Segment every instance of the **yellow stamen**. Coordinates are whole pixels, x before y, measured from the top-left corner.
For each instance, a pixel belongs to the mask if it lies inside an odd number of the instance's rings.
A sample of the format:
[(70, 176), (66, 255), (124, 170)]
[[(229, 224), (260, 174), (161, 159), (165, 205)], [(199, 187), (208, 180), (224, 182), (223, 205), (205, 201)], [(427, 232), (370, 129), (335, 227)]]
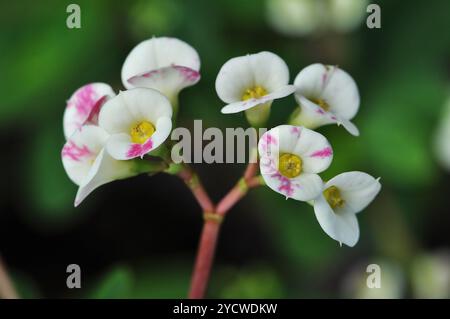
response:
[(335, 186), (330, 186), (330, 187), (326, 189), (323, 193), (326, 199), (329, 204), (333, 209), (338, 208), (342, 208), (345, 203), (344, 199), (341, 196), (340, 189)]
[(155, 132), (155, 128), (153, 124), (147, 121), (143, 121), (138, 123), (130, 129), (130, 133), (132, 142), (135, 143), (142, 144), (146, 142), (154, 133)]
[(299, 175), (302, 171), (302, 161), (300, 157), (296, 155), (288, 153), (283, 153), (279, 158), (279, 166), (278, 164), (279, 171), (282, 175), (289, 178), (293, 178)]
[(309, 100), (314, 103), (320, 106), (323, 110), (328, 111), (329, 111), (329, 105), (324, 99), (316, 98), (310, 98)]
[(266, 89), (260, 86), (256, 86), (252, 88), (250, 88), (245, 90), (242, 96), (242, 100), (244, 101), (253, 98), (259, 98), (263, 96), (267, 95), (267, 93)]

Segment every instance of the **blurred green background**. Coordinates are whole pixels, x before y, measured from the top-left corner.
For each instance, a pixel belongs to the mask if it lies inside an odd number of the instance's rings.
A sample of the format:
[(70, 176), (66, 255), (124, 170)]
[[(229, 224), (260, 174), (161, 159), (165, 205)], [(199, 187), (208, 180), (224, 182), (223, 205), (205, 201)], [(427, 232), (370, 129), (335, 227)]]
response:
[[(66, 24), (68, 1), (0, 1), (0, 136), (1, 142), (0, 249), (22, 297), (151, 298), (186, 296), (202, 220), (196, 202), (178, 179), (169, 176), (139, 177), (106, 185), (97, 190), (76, 210), (73, 205), (76, 188), (65, 174), (60, 159), (60, 151), (63, 144), (62, 117), (66, 101), (77, 88), (88, 82), (107, 82), (116, 90), (123, 89), (120, 79), (121, 66), (127, 54), (137, 43), (154, 35), (178, 37), (192, 45), (200, 53), (202, 79), (197, 85), (181, 92), (179, 126), (192, 127), (193, 119), (203, 119), (203, 127), (247, 127), (244, 114), (222, 115), (219, 109), (224, 105), (215, 94), (214, 81), (220, 67), (231, 57), (267, 50), (279, 54), (289, 65), (292, 80), (303, 67), (315, 62), (338, 65), (354, 77), (361, 92), (361, 107), (355, 121), (361, 132), (359, 139), (334, 126), (319, 129), (330, 139), (335, 151), (334, 163), (324, 176), (328, 178), (344, 171), (361, 170), (380, 177), (383, 187), (375, 202), (359, 216), (361, 239), (355, 248), (341, 247), (323, 232), (308, 205), (286, 199), (266, 188), (253, 191), (231, 211), (223, 226), (208, 296), (244, 298), (377, 297), (448, 297), (448, 287), (441, 287), (448, 273), (450, 241), (449, 187), (450, 175), (436, 163), (433, 152), (433, 135), (450, 91), (450, 1), (376, 1), (381, 7), (382, 29), (368, 29), (364, 22), (368, 14), (363, 11), (361, 24), (346, 33), (327, 30), (300, 36), (284, 35), (271, 26), (265, 1), (219, 0), (186, 0), (77, 1), (81, 8), (81, 29), (67, 29)], [(245, 166), (236, 164), (195, 165), (214, 200), (218, 200), (238, 179)], [(296, 101), (291, 97), (273, 104), (270, 126), (282, 124), (294, 109)], [(383, 287), (376, 291), (365, 288), (366, 268), (371, 262), (382, 265)], [(69, 290), (66, 286), (66, 265), (78, 263), (82, 270), (82, 289)]]

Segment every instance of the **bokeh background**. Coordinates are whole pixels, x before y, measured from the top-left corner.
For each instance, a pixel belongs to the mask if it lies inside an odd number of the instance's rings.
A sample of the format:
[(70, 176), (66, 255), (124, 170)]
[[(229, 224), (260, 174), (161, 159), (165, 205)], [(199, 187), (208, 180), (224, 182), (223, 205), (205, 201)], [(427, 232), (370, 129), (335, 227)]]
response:
[[(179, 126), (192, 127), (193, 119), (203, 119), (204, 127), (247, 127), (244, 114), (222, 115), (219, 110), (223, 105), (215, 94), (214, 82), (221, 65), (231, 57), (266, 50), (279, 54), (289, 65), (292, 80), (303, 67), (315, 62), (338, 65), (353, 75), (360, 89), (362, 104), (355, 121), (361, 132), (359, 139), (334, 126), (319, 129), (330, 139), (335, 151), (335, 160), (324, 176), (328, 178), (347, 170), (362, 170), (381, 177), (382, 191), (372, 205), (359, 215), (361, 239), (355, 248), (341, 247), (323, 232), (308, 205), (284, 198), (266, 188), (254, 190), (231, 211), (223, 225), (208, 297), (277, 298), (448, 297), (450, 230), (449, 194), (450, 174), (435, 159), (433, 140), (446, 101), (450, 95), (450, 2), (446, 0), (420, 1), (376, 1), (381, 7), (382, 29), (367, 29), (365, 9), (342, 12), (344, 27), (331, 27), (327, 17), (298, 23), (298, 17), (310, 17), (308, 6), (289, 4), (283, 12), (282, 1), (192, 0), (77, 1), (81, 8), (81, 29), (67, 29), (66, 24), (68, 1), (0, 1), (0, 137), (2, 148), (0, 159), (0, 252), (22, 297), (153, 298), (186, 296), (202, 221), (199, 208), (190, 193), (177, 178), (162, 174), (151, 177), (142, 176), (102, 186), (77, 208), (72, 207), (76, 189), (65, 174), (60, 159), (60, 151), (63, 144), (62, 117), (66, 101), (76, 89), (86, 83), (99, 81), (109, 83), (117, 90), (121, 89), (120, 70), (126, 55), (137, 43), (154, 35), (179, 37), (195, 47), (202, 59), (202, 78), (198, 85), (181, 92)], [(195, 167), (214, 199), (218, 200), (238, 179), (245, 166), (236, 164), (200, 164)], [(270, 126), (284, 123), (296, 106), (293, 97), (274, 102)], [(380, 264), (382, 271), (382, 289), (365, 289), (366, 267), (372, 263)], [(72, 263), (80, 264), (82, 271), (82, 289), (69, 290), (66, 286), (66, 266)]]

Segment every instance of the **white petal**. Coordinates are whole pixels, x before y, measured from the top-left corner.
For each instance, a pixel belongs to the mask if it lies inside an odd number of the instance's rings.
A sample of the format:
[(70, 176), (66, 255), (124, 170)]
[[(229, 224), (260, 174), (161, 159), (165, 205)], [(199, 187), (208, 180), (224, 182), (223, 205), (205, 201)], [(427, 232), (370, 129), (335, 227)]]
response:
[(118, 161), (114, 159), (103, 149), (102, 149), (96, 159), (88, 173), (81, 183), (76, 196), (74, 205), (77, 206), (94, 190), (102, 185), (118, 179), (122, 179), (137, 174), (133, 170), (133, 165), (128, 161)]
[[(268, 186), (273, 190), (283, 195), (287, 198), (291, 198), (302, 201), (307, 201), (311, 200), (315, 198), (319, 195), (323, 188), (323, 184), (321, 178), (316, 174), (312, 174), (304, 173), (295, 178), (290, 179), (282, 175), (278, 171), (271, 174), (261, 174), (267, 186)], [(266, 167), (261, 167), (261, 171), (267, 171)], [(263, 162), (259, 165), (265, 165)]]
[(299, 104), (299, 112), (290, 122), (295, 125), (304, 126), (307, 128), (314, 129), (324, 125), (331, 124), (337, 124), (337, 117), (332, 113), (326, 111), (318, 105), (312, 102), (303, 96), (297, 94), (296, 99)]
[(313, 64), (300, 71), (294, 82), (298, 89), (296, 94), (304, 97), (308, 99), (323, 99), (329, 106), (329, 111), (343, 119), (352, 119), (356, 114), (359, 108), (360, 101), (359, 92), (355, 82), (351, 76), (346, 72), (334, 66), (326, 66), (322, 64)]
[(336, 186), (340, 191), (341, 195), (345, 202), (344, 206), (339, 210), (347, 211), (353, 213), (357, 213), (361, 211), (369, 205), (380, 191), (381, 187), (379, 180), (364, 172), (353, 171), (351, 172), (347, 172), (337, 175), (326, 183), (325, 188), (332, 186)]
[(254, 107), (273, 101), (273, 100), (282, 98), (287, 96), (295, 92), (295, 86), (291, 85), (286, 85), (281, 87), (277, 90), (264, 96), (260, 98), (253, 98), (243, 101), (239, 101), (229, 104), (222, 108), (221, 112), (224, 114), (236, 113), (247, 110)]
[(106, 102), (100, 111), (99, 120), (99, 125), (111, 134), (120, 133), (129, 134), (131, 127), (137, 123), (145, 120), (155, 124), (160, 117), (172, 117), (172, 109), (168, 100), (164, 95), (155, 90), (143, 88), (137, 88), (121, 92), (114, 98)]
[(359, 131), (355, 124), (353, 123), (349, 120), (343, 119), (339, 119), (338, 117), (338, 123), (342, 125), (349, 133), (355, 136), (359, 136)]
[(243, 95), (246, 90), (259, 86), (263, 87), (269, 94), (287, 85), (289, 81), (289, 72), (286, 63), (278, 56), (270, 52), (261, 52), (259, 53), (233, 58), (227, 61), (220, 70), (216, 79), (216, 91), (220, 99), (227, 103), (232, 103), (241, 101)]
[(62, 161), (65, 170), (69, 177), (75, 184), (80, 185), (90, 170), (95, 159), (103, 147), (108, 138), (108, 134), (104, 130), (97, 126), (87, 125), (78, 129), (69, 139), (64, 146), (61, 153)]
[(115, 94), (111, 87), (107, 84), (103, 83), (90, 83), (78, 89), (70, 98), (67, 103), (63, 118), (63, 126), (65, 138), (67, 139), (88, 120), (96, 115), (94, 111), (98, 110), (105, 98), (106, 97), (113, 97)]
[(193, 69), (183, 66), (174, 65), (150, 71), (140, 75), (136, 75), (127, 80), (134, 87), (142, 87), (155, 89), (162, 93), (171, 100), (174, 100), (180, 91), (185, 88), (196, 84), (200, 79), (200, 73)]
[(306, 128), (302, 128), (299, 135), (294, 149), (292, 153), (298, 155), (302, 160), (302, 168), (305, 173), (320, 173), (327, 169), (331, 164), (333, 157), (333, 151), (331, 146), (327, 139), (321, 134)]
[(155, 127), (155, 132), (144, 144), (132, 143), (130, 135), (125, 133), (113, 134), (109, 139), (106, 146), (108, 153), (114, 158), (118, 160), (125, 160), (143, 156), (148, 153), (157, 148), (167, 139), (170, 134), (172, 125), (171, 118), (162, 116), (157, 120)]
[(320, 195), (314, 202), (314, 210), (317, 220), (324, 231), (333, 239), (348, 246), (353, 247), (357, 242), (359, 238), (359, 228), (357, 219), (354, 214), (345, 212), (341, 213), (335, 213), (329, 205), (323, 195)]
[(199, 71), (200, 67), (200, 60), (198, 54), (195, 49), (185, 42), (175, 38), (161, 37), (146, 40), (134, 47), (127, 57), (122, 68), (121, 76), (123, 84), (126, 88), (131, 88), (134, 86), (127, 81), (133, 77), (148, 72), (175, 65), (178, 66), (186, 67), (195, 71)]

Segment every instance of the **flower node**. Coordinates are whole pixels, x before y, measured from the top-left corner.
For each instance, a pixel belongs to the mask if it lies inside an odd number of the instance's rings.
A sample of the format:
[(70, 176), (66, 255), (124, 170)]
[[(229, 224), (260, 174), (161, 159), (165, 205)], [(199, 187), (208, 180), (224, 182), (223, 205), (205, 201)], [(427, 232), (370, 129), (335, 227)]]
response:
[(282, 154), (279, 158), (279, 172), (284, 176), (289, 178), (293, 178), (296, 177), (301, 174), (302, 170), (302, 161), (300, 157), (296, 155), (288, 153), (284, 153), (286, 154)]
[(142, 121), (137, 124), (131, 128), (130, 133), (131, 139), (133, 143), (143, 144), (144, 143), (154, 134), (155, 130), (155, 128), (153, 124), (147, 121)]
[(256, 86), (252, 88), (250, 88), (245, 90), (242, 96), (242, 99), (243, 101), (248, 100), (254, 98), (260, 98), (266, 95), (267, 95), (267, 90), (264, 88), (260, 86)]
[(338, 208), (342, 208), (345, 203), (345, 202), (341, 196), (340, 189), (335, 186), (330, 186), (330, 187), (326, 189), (323, 193), (328, 203), (333, 209)]

